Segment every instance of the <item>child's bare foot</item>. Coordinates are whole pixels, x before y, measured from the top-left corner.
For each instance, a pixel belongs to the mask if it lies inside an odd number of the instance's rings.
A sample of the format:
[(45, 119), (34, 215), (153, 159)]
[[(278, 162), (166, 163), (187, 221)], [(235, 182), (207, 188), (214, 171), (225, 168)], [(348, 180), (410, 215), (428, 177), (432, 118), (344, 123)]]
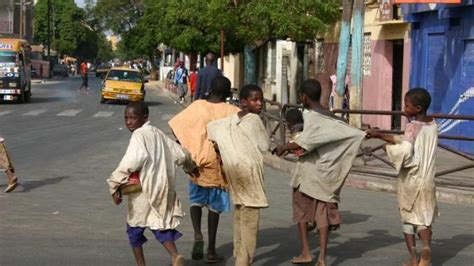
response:
[(325, 257), (323, 260), (320, 256), (318, 259), (318, 263), (317, 261), (316, 266), (326, 266), (326, 261)]
[(405, 266), (417, 266), (418, 264), (416, 259), (414, 260), (409, 260), (405, 262), (404, 261), (402, 265)]
[(311, 263), (313, 261), (314, 257), (310, 255), (306, 255), (302, 254), (300, 256), (294, 257), (292, 258), (291, 263), (296, 264), (302, 264)]
[(429, 266), (431, 263), (431, 251), (430, 247), (423, 247), (421, 253), (421, 258), (419, 263), (418, 266)]
[(184, 257), (182, 255), (178, 255), (173, 259), (172, 264), (172, 266), (184, 266), (185, 262)]

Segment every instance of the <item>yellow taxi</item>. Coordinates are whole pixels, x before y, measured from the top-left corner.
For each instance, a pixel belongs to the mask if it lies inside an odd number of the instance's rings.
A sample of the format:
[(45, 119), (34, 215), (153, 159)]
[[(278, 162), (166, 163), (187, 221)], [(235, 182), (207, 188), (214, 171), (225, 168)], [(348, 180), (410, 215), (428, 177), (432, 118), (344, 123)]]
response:
[(131, 69), (124, 67), (112, 67), (108, 72), (104, 78), (102, 85), (101, 92), (101, 97), (100, 102), (104, 104), (107, 100), (122, 101), (144, 101), (145, 95), (145, 91), (144, 84), (149, 80), (144, 79), (143, 74), (138, 70)]

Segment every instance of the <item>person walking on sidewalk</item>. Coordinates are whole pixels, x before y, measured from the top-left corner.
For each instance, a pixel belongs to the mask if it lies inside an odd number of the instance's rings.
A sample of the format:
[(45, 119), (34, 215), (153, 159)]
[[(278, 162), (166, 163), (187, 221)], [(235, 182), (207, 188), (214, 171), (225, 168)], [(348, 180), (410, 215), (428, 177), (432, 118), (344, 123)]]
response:
[(88, 81), (88, 73), (89, 67), (88, 69), (88, 64), (87, 60), (84, 60), (80, 65), (80, 72), (82, 79), (82, 83), (80, 89), (80, 91), (81, 93), (84, 88), (87, 93), (89, 92)]
[(191, 103), (194, 99), (194, 96), (196, 91), (198, 75), (196, 70), (196, 66), (194, 65), (192, 66), (191, 67), (191, 71), (189, 77), (189, 81), (188, 83), (190, 91), (190, 95)]
[(15, 171), (8, 152), (6, 146), (4, 142), (4, 138), (0, 136), (0, 169), (4, 171), (8, 179), (8, 184), (4, 192), (8, 193), (12, 191), (17, 187), (19, 183), (17, 178), (14, 173)]
[(177, 70), (176, 68), (175, 79), (175, 84), (178, 88), (180, 103), (181, 103), (185, 102), (185, 98), (188, 91), (188, 85), (187, 87), (188, 77), (188, 72), (187, 70), (184, 66), (184, 62), (180, 61)]
[(298, 161), (290, 184), (293, 190), (293, 220), (297, 223), (302, 249), (302, 253), (290, 261), (295, 264), (310, 263), (313, 259), (309, 246), (308, 233), (308, 224), (315, 223), (319, 234), (320, 251), (317, 266), (326, 266), (326, 255), (329, 231), (337, 229), (341, 222), (341, 217), (338, 211), (338, 204), (340, 200), (339, 194), (362, 142), (365, 136), (364, 132), (350, 126), (323, 107), (320, 102), (321, 92), (321, 87), (318, 81), (310, 79), (303, 82), (301, 89), (301, 101), (306, 109), (310, 110), (305, 117), (303, 130), (294, 142), (277, 146), (275, 152), (281, 157), (285, 152), (302, 149), (304, 154), (298, 157)]
[(192, 251), (192, 260), (199, 260), (203, 258), (203, 249), (204, 243), (201, 229), (202, 207), (208, 207), (208, 245), (206, 262), (211, 263), (219, 262), (222, 258), (216, 253), (216, 240), (219, 221), (220, 213), (230, 211), (229, 193), (226, 191), (227, 183), (222, 169), (221, 162), (215, 150), (212, 142), (208, 139), (207, 126), (209, 122), (232, 115), (240, 110), (238, 107), (226, 103), (226, 98), (230, 97), (230, 91), (231, 83), (226, 77), (218, 77), (212, 82), (210, 96), (208, 100), (197, 100), (170, 120), (169, 124), (177, 139), (183, 147), (190, 152), (199, 169), (199, 177), (191, 177), (189, 184), (190, 211), (194, 232), (194, 243)]
[[(149, 110), (145, 102), (131, 102), (125, 109), (125, 124), (132, 134), (126, 153), (118, 166), (107, 181), (114, 204), (119, 205), (122, 201), (122, 195), (129, 195), (127, 222), (127, 233), (136, 261), (137, 265), (144, 266), (145, 262), (142, 246), (147, 240), (143, 234), (146, 228), (151, 230), (155, 237), (171, 255), (173, 266), (184, 266), (184, 258), (178, 252), (174, 242), (183, 235), (176, 229), (184, 215), (175, 188), (176, 181), (175, 171), (176, 165), (183, 165), (186, 172), (192, 174), (196, 169), (189, 153), (173, 140), (168, 137), (159, 129), (151, 125), (148, 120)], [(132, 178), (134, 176), (133, 188), (131, 190)]]
[[(398, 188), (397, 192), (403, 232), (410, 257), (409, 261), (403, 264), (407, 266), (431, 266), (431, 254), (432, 224), (438, 213), (436, 198), (435, 173), (435, 162), (438, 139), (438, 127), (433, 118), (427, 116), (427, 111), (431, 102), (431, 96), (425, 89), (418, 88), (407, 91), (404, 100), (405, 104), (404, 111), (408, 117), (416, 118), (408, 123), (402, 137), (382, 133), (372, 129), (367, 130), (368, 137), (378, 138), (389, 142), (385, 147), (386, 153), (398, 172)], [(418, 263), (415, 234), (419, 236), (422, 242), (421, 257)]]
[(206, 66), (198, 71), (198, 77), (197, 86), (195, 94), (195, 99), (208, 99), (211, 87), (211, 84), (215, 78), (222, 76), (222, 72), (214, 65), (215, 59), (215, 55), (212, 53), (208, 53), (205, 58)]
[(270, 141), (265, 127), (259, 115), (262, 109), (263, 101), (263, 93), (260, 87), (253, 85), (246, 85), (241, 89), (240, 94), (241, 111), (228, 117), (214, 121), (208, 124), (209, 139), (217, 144), (217, 149), (222, 159), (224, 170), (228, 181), (234, 207), (234, 221), (233, 226), (234, 230), (234, 247), (233, 254), (236, 260), (235, 266), (248, 266), (252, 263), (257, 245), (257, 239), (259, 227), (261, 209), (269, 207), (265, 192), (264, 181), (263, 155), (270, 149)]

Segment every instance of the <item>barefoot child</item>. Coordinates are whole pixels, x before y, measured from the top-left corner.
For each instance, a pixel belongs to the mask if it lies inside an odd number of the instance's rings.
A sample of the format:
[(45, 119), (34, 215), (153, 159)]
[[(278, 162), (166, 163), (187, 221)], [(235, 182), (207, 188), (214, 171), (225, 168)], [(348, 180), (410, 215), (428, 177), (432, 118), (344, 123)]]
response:
[(365, 134), (361, 131), (350, 126), (322, 107), (320, 103), (321, 87), (318, 81), (309, 79), (303, 82), (301, 89), (301, 100), (305, 108), (310, 110), (305, 117), (303, 131), (295, 142), (277, 146), (275, 152), (280, 156), (289, 151), (303, 149), (305, 154), (299, 157), (291, 183), (293, 190), (293, 217), (298, 226), (302, 249), (302, 253), (298, 256), (293, 258), (291, 262), (295, 264), (310, 263), (313, 259), (310, 250), (308, 236), (308, 223), (315, 222), (319, 233), (320, 252), (317, 265), (326, 266), (326, 255), (328, 236), (328, 232), (337, 228), (341, 222), (340, 214), (337, 209), (340, 200), (339, 195)]
[(184, 258), (179, 254), (174, 242), (183, 235), (176, 230), (183, 215), (180, 203), (175, 190), (175, 168), (177, 164), (185, 166), (185, 170), (193, 171), (193, 164), (189, 153), (157, 128), (151, 125), (148, 120), (149, 109), (143, 102), (132, 102), (125, 108), (125, 124), (132, 134), (128, 148), (118, 167), (107, 180), (113, 200), (118, 205), (121, 201), (121, 190), (129, 181), (129, 176), (133, 176), (135, 172), (139, 172), (139, 182), (142, 188), (141, 190), (129, 195), (127, 222), (127, 232), (137, 265), (145, 265), (145, 261), (142, 246), (147, 240), (143, 235), (146, 228), (150, 229), (156, 238), (171, 255), (173, 265), (184, 265)]
[(269, 151), (270, 143), (268, 135), (261, 119), (258, 115), (261, 111), (263, 102), (263, 92), (257, 85), (246, 85), (241, 89), (240, 94), (241, 111), (226, 118), (217, 120), (208, 124), (208, 133), (209, 139), (215, 142), (222, 158), (223, 166), (229, 185), (234, 207), (234, 249), (233, 254), (236, 259), (236, 266), (246, 266), (251, 264), (255, 253), (261, 209), (268, 207), (264, 186), (263, 173), (263, 153)]
[[(429, 93), (425, 89), (417, 88), (408, 91), (404, 99), (405, 105), (404, 110), (406, 115), (416, 119), (406, 125), (405, 133), (402, 137), (385, 134), (372, 130), (367, 131), (368, 137), (383, 139), (390, 144), (385, 147), (388, 157), (398, 171), (398, 194), (399, 208), (403, 225), (403, 231), (406, 243), (410, 256), (410, 261), (404, 264), (411, 266), (429, 266), (431, 259), (431, 241), (432, 233), (431, 226), (438, 213), (437, 209), (434, 176), (435, 178), (435, 159), (438, 137), (437, 125), (433, 119), (428, 117), (426, 113), (431, 101)], [(418, 265), (415, 234), (416, 232), (422, 241), (421, 258)]]
[(197, 100), (170, 120), (169, 124), (178, 141), (190, 152), (199, 169), (199, 178), (193, 178), (189, 185), (189, 195), (191, 208), (190, 212), (195, 236), (192, 252), (192, 260), (199, 260), (204, 257), (203, 250), (203, 236), (201, 230), (202, 207), (207, 207), (209, 211), (208, 214), (208, 244), (206, 262), (211, 263), (219, 262), (223, 258), (216, 253), (216, 239), (220, 213), (230, 211), (230, 201), (228, 192), (224, 189), (227, 185), (221, 166), (221, 162), (217, 155), (213, 145), (208, 139), (207, 124), (212, 121), (230, 116), (230, 115), (239, 111), (239, 108), (226, 103), (226, 98), (230, 97), (231, 82), (225, 77), (216, 77), (211, 84), (211, 88), (210, 97), (205, 100)]
[(4, 171), (8, 179), (8, 184), (4, 192), (8, 193), (14, 190), (19, 184), (19, 183), (18, 179), (14, 173), (15, 171), (8, 152), (4, 143), (4, 138), (0, 136), (0, 169)]

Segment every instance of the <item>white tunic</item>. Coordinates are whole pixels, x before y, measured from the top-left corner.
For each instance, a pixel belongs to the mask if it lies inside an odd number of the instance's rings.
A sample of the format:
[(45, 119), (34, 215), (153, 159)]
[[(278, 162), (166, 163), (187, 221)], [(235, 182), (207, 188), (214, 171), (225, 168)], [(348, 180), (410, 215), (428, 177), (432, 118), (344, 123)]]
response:
[(438, 138), (438, 132), (436, 122), (426, 123), (414, 121), (407, 125), (403, 138), (397, 138), (397, 144), (386, 146), (387, 155), (399, 173), (398, 176), (398, 198), (402, 222), (418, 225), (430, 226), (438, 214), (436, 200), (435, 181), (435, 161)]
[(140, 171), (140, 180), (142, 187), (142, 192), (135, 194), (129, 195), (127, 222), (131, 227), (148, 227), (155, 230), (163, 230), (176, 228), (184, 214), (175, 190), (175, 171), (176, 165), (183, 165), (187, 166), (193, 163), (189, 153), (158, 129), (147, 122), (141, 128), (137, 129), (133, 132), (126, 152), (118, 167), (107, 181), (109, 185), (111, 194), (115, 193), (119, 186), (126, 183), (131, 172)]

